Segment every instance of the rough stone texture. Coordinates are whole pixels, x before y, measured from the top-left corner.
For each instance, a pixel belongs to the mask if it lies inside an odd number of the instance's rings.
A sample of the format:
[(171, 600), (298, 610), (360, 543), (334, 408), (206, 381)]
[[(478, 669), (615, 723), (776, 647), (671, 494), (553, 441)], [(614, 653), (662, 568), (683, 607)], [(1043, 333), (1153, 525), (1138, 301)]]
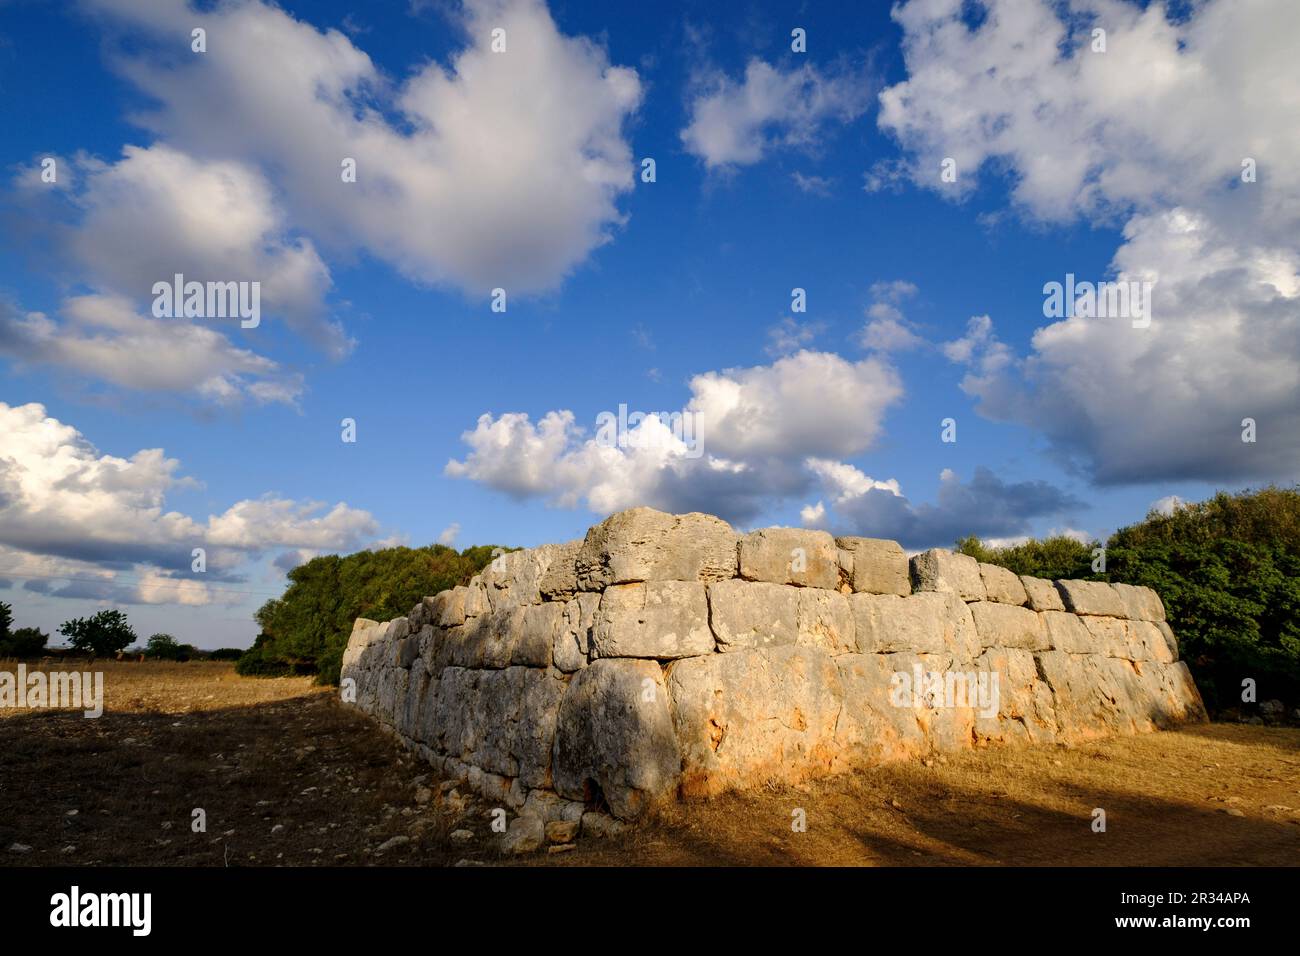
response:
[(580, 539), (555, 546), (550, 560), (539, 581), (539, 590), (544, 600), (566, 599), (573, 596), (579, 589), (576, 562), (583, 543)]
[(704, 581), (725, 580), (735, 576), (737, 535), (727, 523), (715, 517), (698, 513), (676, 516), (642, 507), (616, 513), (589, 530), (576, 558), (576, 572), (579, 586), (586, 590), (600, 590), (609, 585), (645, 581)]
[(838, 588), (840, 581), (839, 556), (835, 541), (827, 532), (789, 528), (766, 528), (746, 534), (739, 542), (739, 574), (745, 580), (831, 589)]
[(1151, 588), (1120, 583), (1110, 585), (1119, 596), (1124, 606), (1125, 616), (1132, 620), (1155, 622), (1164, 622), (1166, 618), (1163, 604), (1157, 593)]
[(1065, 603), (1065, 609), (1077, 614), (1123, 618), (1127, 615), (1124, 602), (1113, 586), (1105, 582), (1093, 582), (1077, 580), (1063, 580), (1055, 583)]
[(908, 563), (895, 543), (776, 528), (739, 537), (720, 519), (637, 509), (612, 516), (578, 542), (508, 553), (465, 585), (425, 598), (406, 615), (384, 623), (358, 618), (343, 656), (342, 675), (358, 706), (446, 778), (520, 814), (503, 844), (527, 853), (548, 839), (547, 825), (566, 847), (576, 824), (587, 835), (611, 832), (667, 799), (777, 782), (796, 783), (826, 773), (985, 744), (1067, 744), (1104, 735), (1138, 733), (1204, 718), (1204, 709), (1157, 596), (1150, 589), (1081, 581), (1050, 582), (1016, 575), (948, 551), (928, 551)]
[(988, 601), (1020, 606), (1026, 604), (1028, 600), (1025, 587), (1018, 576), (1010, 570), (991, 564), (979, 563), (980, 573)]
[(709, 622), (721, 652), (742, 648), (795, 643), (798, 635), (798, 611), (799, 591), (776, 584), (733, 579), (708, 585)]
[(675, 581), (652, 581), (643, 583), (616, 585), (606, 588), (597, 611), (592, 633), (593, 652), (596, 657), (620, 657), (670, 659), (710, 653), (714, 650), (715, 640), (710, 628), (705, 588), (704, 584)]
[(965, 601), (985, 600), (986, 593), (978, 562), (970, 556), (941, 549), (933, 549), (913, 556), (910, 563), (911, 578), (914, 590), (955, 593)]
[(842, 694), (839, 677), (831, 656), (813, 648), (787, 645), (693, 658), (673, 663), (668, 672), (674, 726), (682, 751), (680, 789), (684, 796), (705, 796), (771, 779), (789, 781), (830, 771), (836, 753), (833, 740)]
[(600, 595), (590, 592), (583, 592), (565, 604), (561, 626), (557, 634), (553, 657), (554, 665), (563, 673), (570, 673), (586, 666), (589, 658), (591, 634), (600, 600)]
[(989, 602), (972, 602), (969, 606), (982, 647), (1022, 648), (1029, 650), (1046, 650), (1049, 645), (1045, 630), (1039, 614), (1025, 607)]
[(925, 654), (949, 653), (968, 659), (979, 651), (980, 645), (975, 625), (967, 605), (951, 592), (924, 592), (907, 596), (854, 594), (847, 598), (854, 613), (857, 647), (860, 653), (889, 653), (907, 651)]
[(879, 594), (895, 594), (903, 596), (911, 593), (909, 561), (901, 546), (896, 541), (861, 537), (840, 537), (835, 539), (837, 546), (852, 557), (846, 571), (852, 591)]
[(850, 602), (844, 594), (821, 589), (804, 588), (797, 591), (796, 642), (801, 645), (815, 647), (834, 655), (853, 652), (857, 649), (855, 620)]
[(1025, 590), (1029, 606), (1034, 610), (1042, 612), (1053, 611), (1065, 611), (1066, 609), (1060, 593), (1052, 581), (1025, 575), (1021, 575), (1020, 580)]
[(675, 734), (662, 672), (656, 662), (640, 660), (597, 660), (574, 676), (560, 706), (554, 765), (555, 790), (563, 797), (590, 802), (602, 798), (616, 817), (629, 820), (675, 792), (681, 769), (681, 755)]

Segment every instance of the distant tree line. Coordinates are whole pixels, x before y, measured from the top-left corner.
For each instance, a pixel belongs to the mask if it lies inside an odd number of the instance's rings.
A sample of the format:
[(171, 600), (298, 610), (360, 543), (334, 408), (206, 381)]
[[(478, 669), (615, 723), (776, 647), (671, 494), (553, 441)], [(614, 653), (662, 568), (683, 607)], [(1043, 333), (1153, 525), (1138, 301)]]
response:
[(269, 676), (312, 673), (320, 683), (337, 684), (343, 654), (356, 617), (386, 620), (408, 613), (421, 598), (465, 583), (491, 561), (494, 549), (491, 545), (471, 547), (459, 552), (442, 544), (418, 548), (399, 547), (364, 551), (345, 556), (329, 555), (317, 557), (289, 571), (289, 584), (283, 596), (267, 601), (255, 614), (260, 632), (253, 646), (241, 656), (236, 666), (239, 674)]
[[(141, 654), (150, 659), (176, 661), (186, 661), (194, 659), (215, 660), (236, 660), (244, 651), (232, 648), (204, 651), (180, 642), (170, 634), (158, 633), (151, 636), (143, 647), (131, 647), (138, 638), (124, 611), (108, 609), (86, 618), (75, 618), (64, 623), (58, 631), (67, 641), (71, 653), (88, 656), (111, 657), (121, 652), (133, 658)], [(12, 629), (12, 606), (0, 601), (0, 657), (33, 658), (60, 652), (46, 647), (50, 636), (34, 627)]]
[(1294, 704), (1300, 697), (1300, 490), (1271, 487), (1237, 494), (1220, 493), (1203, 502), (1177, 506), (1169, 515), (1152, 511), (1143, 521), (1116, 531), (1105, 543), (1105, 571), (1093, 573), (1093, 552), (1101, 543), (1084, 544), (1063, 536), (992, 549), (971, 536), (956, 543), (959, 551), (1020, 573), (1055, 579), (1078, 578), (1148, 585), (1161, 596), (1181, 650), (1211, 711), (1241, 706), (1243, 679), (1255, 680), (1258, 701), (1275, 698)]

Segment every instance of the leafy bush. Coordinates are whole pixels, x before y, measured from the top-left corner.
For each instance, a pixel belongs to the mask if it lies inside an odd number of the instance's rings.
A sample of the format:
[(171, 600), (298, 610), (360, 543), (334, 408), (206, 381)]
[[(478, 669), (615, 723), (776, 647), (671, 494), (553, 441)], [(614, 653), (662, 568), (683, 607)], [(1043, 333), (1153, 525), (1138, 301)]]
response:
[(11, 606), (0, 601), (0, 657), (35, 657), (43, 654), (49, 636), (37, 628), (29, 627), (11, 630), (12, 620)]
[(319, 683), (338, 683), (343, 652), (357, 616), (385, 621), (407, 613), (423, 597), (466, 582), (492, 559), (492, 546), (478, 546), (458, 552), (441, 544), (417, 549), (402, 547), (360, 552), (346, 556), (330, 555), (317, 557), (289, 572), (290, 583), (283, 596), (266, 602), (255, 615), (262, 631), (253, 646), (241, 656), (236, 666), (239, 674), (266, 676), (293, 674), (316, 674)]
[(237, 661), (246, 651), (236, 648), (219, 648), (206, 653), (206, 659), (214, 661)]
[(1085, 544), (1067, 536), (1057, 536), (1039, 540), (1031, 539), (1019, 545), (992, 548), (985, 545), (974, 535), (957, 541), (956, 550), (980, 561), (1005, 567), (1016, 573), (1054, 580), (1089, 578), (1093, 576), (1091, 568), (1093, 550), (1099, 546), (1098, 542)]
[(146, 657), (154, 659), (184, 662), (194, 657), (198, 652), (192, 645), (182, 644), (171, 635), (163, 633), (156, 633), (149, 638), (144, 651)]
[(1075, 553), (1058, 538), (1007, 548), (988, 548), (972, 537), (958, 542), (959, 551), (1022, 573), (1055, 579), (1075, 577), (1131, 583), (1153, 587), (1163, 600), (1170, 625), (1179, 639), (1181, 655), (1190, 668), (1211, 711), (1240, 704), (1243, 679), (1255, 679), (1258, 701), (1275, 698), (1295, 702), (1300, 696), (1300, 490), (1271, 487), (1232, 495), (1222, 492), (1205, 501), (1178, 507), (1169, 515), (1152, 512), (1142, 521), (1114, 532), (1106, 544), (1106, 573), (1091, 574), (1091, 546), (1077, 545)]
[(100, 656), (110, 656), (130, 645), (137, 635), (129, 625), (125, 614), (117, 610), (104, 610), (89, 618), (73, 619), (64, 623), (59, 630), (75, 651)]

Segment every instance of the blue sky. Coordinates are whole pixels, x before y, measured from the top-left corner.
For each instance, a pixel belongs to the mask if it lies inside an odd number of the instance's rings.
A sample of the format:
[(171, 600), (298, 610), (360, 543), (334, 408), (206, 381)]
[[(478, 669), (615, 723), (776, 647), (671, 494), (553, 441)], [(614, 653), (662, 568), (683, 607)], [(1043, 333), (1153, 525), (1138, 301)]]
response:
[[(1, 254), (0, 263), (0, 577), (18, 622), (47, 628), (110, 604), (126, 608), (142, 637), (161, 629), (205, 647), (251, 643), (251, 611), (283, 587), (285, 568), (312, 554), (390, 542), (531, 545), (577, 537), (610, 510), (639, 504), (718, 513), (744, 528), (780, 523), (901, 539), (910, 548), (949, 544), (961, 532), (1001, 539), (1059, 531), (1102, 537), (1155, 505), (1296, 475), (1298, 137), (1282, 119), (1300, 84), (1286, 45), (1300, 34), (1290, 3), (1153, 5), (1097, 0), (1060, 5), (1024, 2), (825, 5), (739, 4), (724, 22), (715, 7), (525, 2), (220, 4), (0, 2)], [(187, 268), (192, 278), (262, 281), (262, 323), (151, 317), (149, 284)], [(1150, 329), (1121, 318), (1045, 318), (1043, 285), (1071, 273), (1091, 281), (1158, 276)], [(692, 459), (673, 446), (603, 449), (592, 442), (598, 415), (624, 405), (643, 412), (696, 410), (705, 455)], [(341, 182), (340, 157), (358, 158), (358, 182)], [(190, 572), (193, 546), (211, 552), (204, 574)], [(1245, 416), (1260, 423), (1257, 443), (1239, 441)], [(1240, 181), (1242, 157), (1258, 161), (1257, 180)], [(791, 289), (806, 289), (807, 312), (792, 313)], [(940, 441), (942, 419), (957, 420), (957, 442)], [(357, 442), (339, 439), (343, 418), (357, 421)], [(190, 49), (194, 25), (207, 30), (205, 52)], [(506, 313), (489, 308), (495, 287), (507, 290)], [(57, 182), (39, 179), (45, 157), (56, 159)], [(494, 26), (506, 28), (506, 51), (490, 50)], [(655, 159), (656, 182), (640, 181), (643, 158)], [(806, 30), (807, 52), (791, 50), (792, 29)], [(943, 159), (955, 159), (956, 183), (941, 181)]]

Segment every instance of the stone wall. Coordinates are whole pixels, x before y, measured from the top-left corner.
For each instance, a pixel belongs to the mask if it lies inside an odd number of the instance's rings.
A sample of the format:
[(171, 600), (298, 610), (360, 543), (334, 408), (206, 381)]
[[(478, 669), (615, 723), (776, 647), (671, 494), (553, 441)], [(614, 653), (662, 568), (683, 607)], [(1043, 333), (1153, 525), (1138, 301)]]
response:
[(908, 557), (896, 542), (774, 527), (740, 535), (719, 518), (639, 508), (612, 515), (579, 541), (504, 554), (466, 586), (426, 598), (405, 617), (384, 623), (358, 619), (343, 660), (344, 689), (355, 691), (355, 702), (438, 768), (487, 797), (542, 818), (575, 821), (594, 808), (631, 820), (664, 799), (709, 795), (774, 780), (788, 782), (927, 753), (994, 744), (1043, 744), (1149, 731), (1181, 721), (1204, 719), (1204, 709), (1155, 592), (1134, 586), (1027, 578), (942, 549)]

